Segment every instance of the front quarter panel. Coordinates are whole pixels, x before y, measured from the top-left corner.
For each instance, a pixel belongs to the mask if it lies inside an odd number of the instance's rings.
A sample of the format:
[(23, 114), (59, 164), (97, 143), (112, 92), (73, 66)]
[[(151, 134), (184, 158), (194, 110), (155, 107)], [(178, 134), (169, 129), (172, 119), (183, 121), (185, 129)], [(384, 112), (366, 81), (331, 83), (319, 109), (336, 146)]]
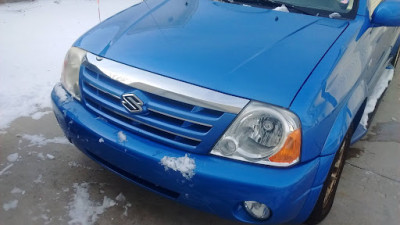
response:
[(365, 21), (365, 17), (359, 17), (354, 20), (336, 42), (318, 65), (297, 95), (290, 108), (299, 116), (302, 123), (303, 133), (302, 150), (301, 161), (307, 161), (313, 159), (321, 154), (326, 155), (334, 153), (337, 149), (342, 141), (349, 126), (363, 102), (366, 96), (366, 85), (361, 76), (367, 63), (365, 53), (359, 43), (358, 35), (362, 30)]

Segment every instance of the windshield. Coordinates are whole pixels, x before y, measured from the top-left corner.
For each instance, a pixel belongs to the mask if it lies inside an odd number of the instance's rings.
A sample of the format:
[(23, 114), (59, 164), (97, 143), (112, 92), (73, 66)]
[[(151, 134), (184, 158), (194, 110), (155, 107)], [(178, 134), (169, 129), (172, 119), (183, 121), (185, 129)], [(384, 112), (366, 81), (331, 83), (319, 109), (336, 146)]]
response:
[(323, 16), (333, 18), (354, 18), (358, 5), (358, 0), (275, 0), (219, 0), (219, 1), (231, 3), (236, 4), (240, 4), (257, 7), (270, 8), (275, 9), (281, 11), (301, 13), (310, 15), (319, 16)]

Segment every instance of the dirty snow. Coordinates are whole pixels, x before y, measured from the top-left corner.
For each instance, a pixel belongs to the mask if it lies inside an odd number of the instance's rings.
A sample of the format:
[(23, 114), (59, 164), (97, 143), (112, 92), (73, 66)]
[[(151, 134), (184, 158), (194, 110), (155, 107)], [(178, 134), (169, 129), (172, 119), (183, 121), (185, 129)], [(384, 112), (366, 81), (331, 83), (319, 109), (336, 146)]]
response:
[(170, 169), (174, 170), (175, 171), (179, 171), (182, 175), (184, 177), (187, 179), (191, 179), (195, 174), (194, 170), (195, 170), (196, 165), (195, 164), (195, 160), (188, 157), (188, 153), (187, 155), (186, 153), (184, 157), (175, 158), (177, 157), (172, 157), (164, 156), (161, 160), (161, 165), (163, 165), (166, 171)]
[(89, 183), (76, 184), (76, 182), (73, 186), (75, 192), (72, 200), (69, 204), (69, 216), (71, 219), (67, 224), (73, 225), (77, 224), (82, 225), (90, 225), (95, 224), (97, 220), (99, 215), (104, 214), (105, 210), (116, 205), (116, 202), (109, 198), (105, 196), (104, 197), (102, 202), (97, 202), (90, 200), (89, 191)]
[(0, 171), (0, 177), (2, 175), (15, 164), (12, 163), (8, 165), (6, 167)]
[(360, 123), (365, 128), (367, 128), (368, 122), (369, 114), (373, 112), (375, 108), (378, 101), (388, 86), (390, 81), (393, 79), (394, 71), (393, 67), (389, 69), (385, 69), (381, 77), (377, 83), (371, 94), (371, 95), (368, 99), (367, 104), (362, 117)]
[(122, 143), (127, 141), (127, 138), (125, 134), (121, 131), (119, 131), (118, 134), (118, 141)]
[[(51, 107), (50, 93), (54, 85), (59, 81), (64, 57), (67, 51), (76, 39), (93, 26), (99, 23), (97, 1), (77, 0), (59, 1), (43, 0), (0, 4), (0, 51), (2, 55), (0, 62), (0, 130), (6, 129), (14, 119), (24, 116), (31, 116), (37, 119), (45, 114), (39, 113)], [(110, 16), (128, 7), (141, 2), (141, 0), (113, 0), (111, 1), (101, 1), (100, 7), (101, 19), (104, 20)]]
[(68, 140), (64, 137), (57, 137), (49, 139), (45, 138), (42, 134), (38, 135), (31, 135), (25, 134), (21, 136), (24, 139), (29, 141), (31, 143), (27, 146), (30, 147), (35, 146), (40, 147), (44, 146), (50, 143), (61, 144), (70, 144)]
[(7, 159), (9, 162), (13, 162), (17, 161), (17, 160), (19, 156), (19, 154), (18, 153), (14, 153), (12, 154), (11, 154), (7, 156)]
[(288, 8), (283, 4), (282, 6), (277, 7), (273, 9), (274, 11), (289, 12)]
[(17, 208), (18, 202), (18, 200), (12, 200), (8, 202), (3, 204), (3, 208), (5, 211), (9, 211), (8, 210)]

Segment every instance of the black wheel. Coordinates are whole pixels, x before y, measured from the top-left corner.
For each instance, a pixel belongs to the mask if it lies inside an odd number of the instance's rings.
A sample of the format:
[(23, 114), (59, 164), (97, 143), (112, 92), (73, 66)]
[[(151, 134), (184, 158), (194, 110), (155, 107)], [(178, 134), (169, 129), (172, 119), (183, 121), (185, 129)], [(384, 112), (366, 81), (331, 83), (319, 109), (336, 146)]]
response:
[(343, 170), (344, 165), (346, 157), (346, 154), (350, 144), (352, 129), (350, 129), (347, 133), (344, 140), (336, 154), (328, 175), (325, 181), (319, 197), (315, 206), (311, 214), (305, 223), (311, 225), (317, 224), (323, 220), (327, 216), (331, 209), (333, 204), (340, 177)]

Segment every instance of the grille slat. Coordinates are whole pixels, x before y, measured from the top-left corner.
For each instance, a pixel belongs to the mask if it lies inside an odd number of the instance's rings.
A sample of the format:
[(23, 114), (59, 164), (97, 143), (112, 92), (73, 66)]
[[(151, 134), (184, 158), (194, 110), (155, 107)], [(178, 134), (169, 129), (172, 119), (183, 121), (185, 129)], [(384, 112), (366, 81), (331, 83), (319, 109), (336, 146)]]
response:
[(158, 120), (154, 119), (150, 116), (146, 115), (138, 115), (134, 117), (130, 116), (123, 111), (125, 111), (123, 107), (114, 104), (110, 102), (105, 102), (101, 101), (102, 99), (92, 93), (85, 93), (87, 94), (86, 98), (90, 99), (90, 104), (94, 107), (98, 108), (100, 107), (105, 109), (110, 112), (112, 112), (121, 116), (129, 119), (138, 123), (141, 123), (153, 128), (161, 130), (167, 132), (172, 133), (178, 136), (184, 137), (195, 140), (200, 141), (202, 136), (206, 133), (201, 133), (195, 130), (186, 129), (180, 126), (174, 126), (166, 122), (161, 122)]
[[(200, 153), (205, 153), (209, 151), (226, 128), (232, 121), (236, 114), (233, 114), (205, 108), (174, 100), (140, 90), (131, 87), (111, 79), (98, 71), (94, 72), (88, 62), (84, 62), (84, 67), (81, 71), (80, 81), (83, 100), (88, 108), (96, 114), (119, 126), (136, 134), (170, 146), (189, 151)], [(133, 93), (139, 97), (145, 104), (143, 113), (130, 113), (122, 104), (122, 95), (126, 93)]]

